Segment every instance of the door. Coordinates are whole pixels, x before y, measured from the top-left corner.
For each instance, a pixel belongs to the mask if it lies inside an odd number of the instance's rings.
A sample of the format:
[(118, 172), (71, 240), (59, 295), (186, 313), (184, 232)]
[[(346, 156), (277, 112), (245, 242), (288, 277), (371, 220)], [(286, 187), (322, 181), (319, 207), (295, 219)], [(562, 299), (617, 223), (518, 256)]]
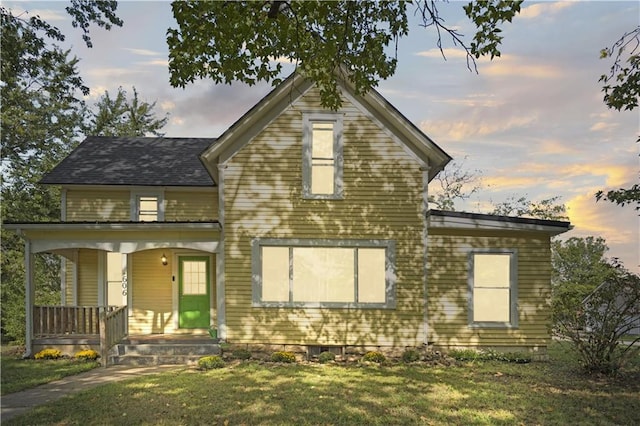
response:
[(210, 324), (210, 258), (207, 256), (181, 256), (179, 259), (179, 293), (178, 297), (179, 311), (179, 328), (209, 328)]

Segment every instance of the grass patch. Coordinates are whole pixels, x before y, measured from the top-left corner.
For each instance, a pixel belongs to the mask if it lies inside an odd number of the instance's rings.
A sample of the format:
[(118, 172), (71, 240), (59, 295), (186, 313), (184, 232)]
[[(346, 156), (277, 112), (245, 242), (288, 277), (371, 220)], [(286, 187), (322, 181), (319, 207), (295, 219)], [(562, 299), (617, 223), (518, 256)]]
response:
[(15, 392), (35, 387), (39, 385), (90, 370), (100, 365), (98, 362), (65, 358), (61, 359), (21, 359), (22, 352), (18, 347), (2, 347), (2, 354), (0, 363), (1, 373), (1, 395)]
[(522, 364), (488, 361), (462, 362), (450, 367), (434, 367), (423, 364), (394, 364), (381, 367), (357, 363), (345, 366), (314, 364), (280, 364), (253, 362), (235, 362), (224, 368), (201, 372), (189, 368), (106, 385), (37, 408), (25, 415), (6, 422), (6, 424), (113, 424), (117, 423), (151, 425), (200, 424), (353, 424), (573, 424), (578, 418), (581, 425), (622, 424), (639, 424), (640, 360), (629, 366), (622, 377), (616, 379), (583, 375), (574, 359), (563, 344), (554, 345), (550, 351), (551, 361)]

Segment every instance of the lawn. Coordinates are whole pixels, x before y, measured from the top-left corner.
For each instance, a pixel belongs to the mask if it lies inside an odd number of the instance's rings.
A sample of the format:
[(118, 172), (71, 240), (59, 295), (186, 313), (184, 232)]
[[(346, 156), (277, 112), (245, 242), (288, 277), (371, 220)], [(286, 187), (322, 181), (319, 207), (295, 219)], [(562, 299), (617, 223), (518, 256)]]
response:
[(146, 424), (150, 425), (237, 424), (462, 424), (466, 425), (495, 424), (640, 424), (640, 359), (617, 379), (584, 376), (560, 344), (555, 344), (551, 352), (552, 361), (526, 364), (512, 364), (494, 361), (460, 363), (454, 366), (404, 365), (353, 365), (349, 366), (310, 364), (285, 365), (256, 362), (230, 363), (227, 367), (206, 372), (188, 368), (118, 383), (108, 384), (35, 409), (31, 413), (2, 424)]
[(34, 387), (46, 383), (83, 372), (87, 371), (99, 366), (99, 362), (93, 362), (79, 361), (74, 359), (46, 360), (21, 359), (22, 348), (14, 346), (3, 346), (0, 364), (1, 372), (1, 381), (0, 394), (3, 395)]

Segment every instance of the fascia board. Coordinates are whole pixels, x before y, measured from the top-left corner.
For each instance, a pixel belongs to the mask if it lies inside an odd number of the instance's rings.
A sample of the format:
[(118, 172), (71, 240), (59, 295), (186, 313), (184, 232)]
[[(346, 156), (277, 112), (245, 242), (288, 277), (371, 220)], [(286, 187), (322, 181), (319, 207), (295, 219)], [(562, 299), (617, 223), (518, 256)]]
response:
[(507, 222), (497, 220), (479, 219), (452, 217), (430, 216), (428, 220), (428, 228), (451, 229), (482, 230), (495, 230), (518, 231), (538, 232), (547, 233), (551, 235), (557, 235), (568, 231), (570, 227), (522, 223)]

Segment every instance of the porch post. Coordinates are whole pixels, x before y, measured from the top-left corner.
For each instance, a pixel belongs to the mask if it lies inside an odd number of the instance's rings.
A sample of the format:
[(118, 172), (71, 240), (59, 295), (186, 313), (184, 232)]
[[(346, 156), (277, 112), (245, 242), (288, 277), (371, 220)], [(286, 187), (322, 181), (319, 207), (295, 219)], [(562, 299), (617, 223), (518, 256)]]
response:
[(35, 292), (33, 280), (33, 256), (31, 252), (31, 242), (27, 238), (25, 241), (25, 315), (26, 313), (25, 322), (25, 352), (24, 356), (28, 357), (32, 356), (33, 348), (33, 306), (35, 298)]

